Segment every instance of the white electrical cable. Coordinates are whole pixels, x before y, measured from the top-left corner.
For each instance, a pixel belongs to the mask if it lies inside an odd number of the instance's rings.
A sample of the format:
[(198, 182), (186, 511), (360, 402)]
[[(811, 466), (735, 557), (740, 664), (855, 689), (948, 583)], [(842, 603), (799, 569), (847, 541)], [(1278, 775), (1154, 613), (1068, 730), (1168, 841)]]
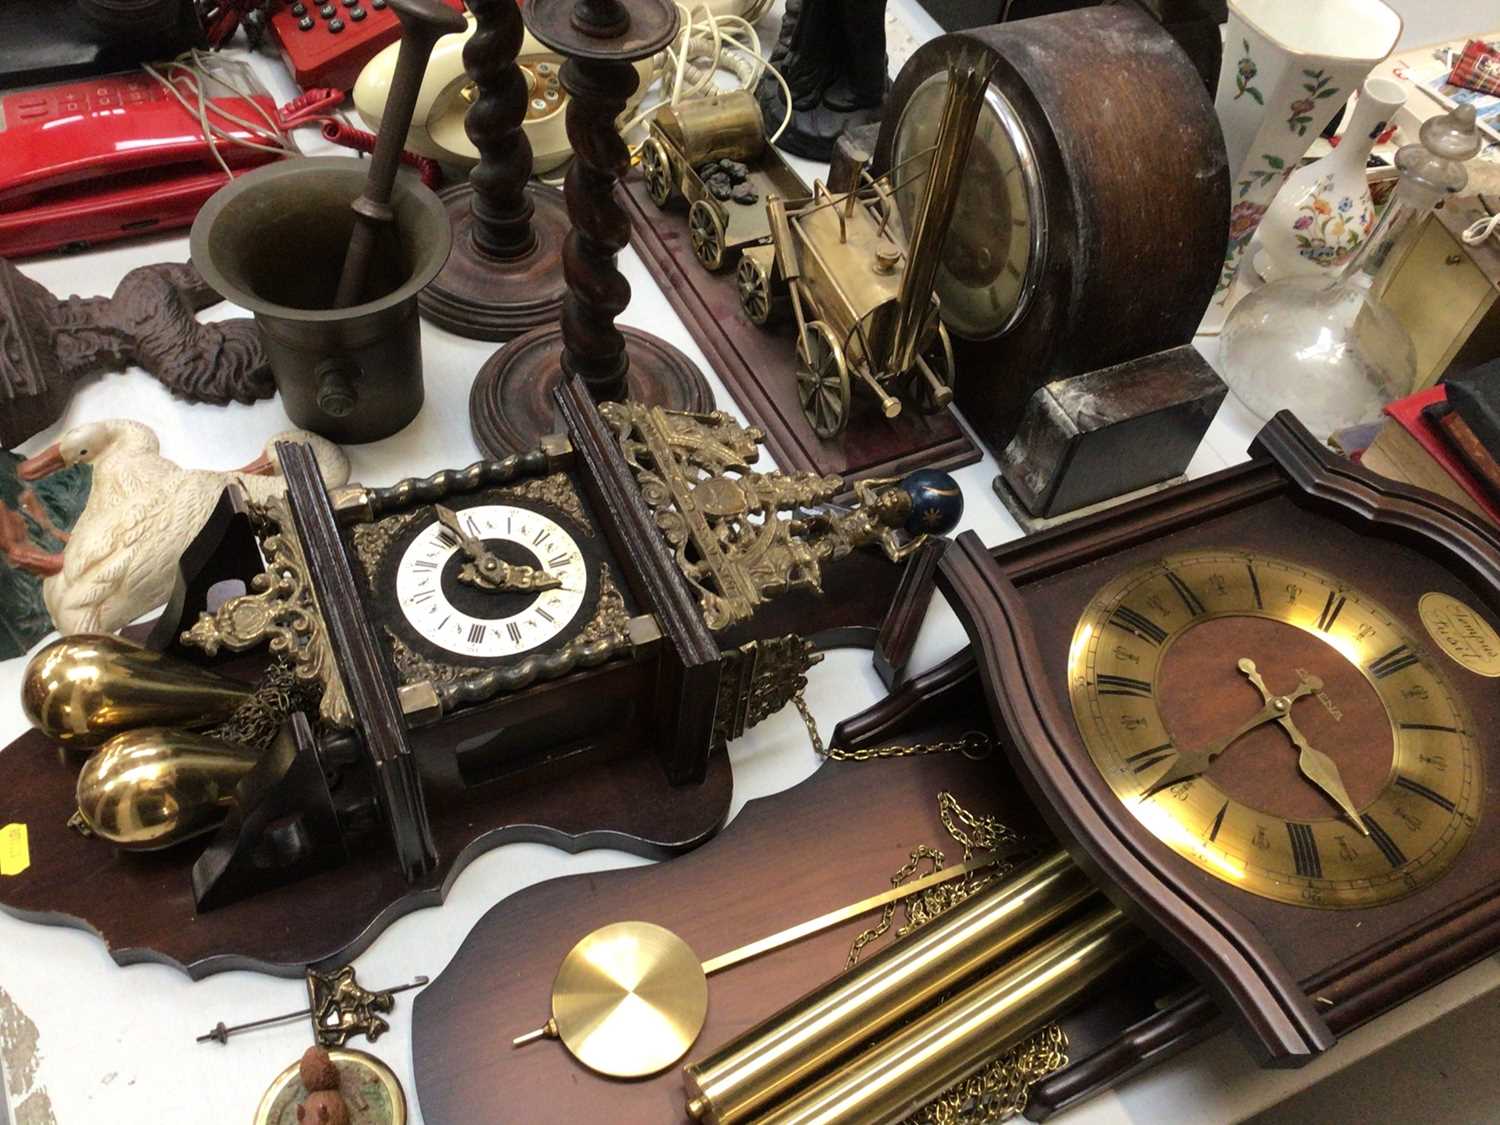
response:
[(680, 31), (674, 42), (653, 60), (652, 82), (660, 82), (666, 92), (663, 100), (641, 111), (619, 128), (624, 135), (650, 119), (664, 105), (674, 105), (715, 88), (715, 79), (720, 71), (727, 71), (739, 84), (739, 88), (753, 90), (764, 74), (770, 74), (781, 87), (785, 108), (783, 121), (767, 140), (773, 144), (792, 121), (791, 93), (785, 80), (765, 56), (751, 18), (758, 18), (769, 6), (771, 0), (754, 0), (746, 15), (715, 15), (702, 3), (690, 10), (679, 3)]
[[(232, 173), (215, 140), (231, 145), (265, 152), (296, 155), (297, 150), (277, 120), (256, 102), (254, 92), (236, 85), (220, 73), (222, 66), (211, 63), (195, 48), (158, 67), (144, 63), (142, 69), (197, 122), (213, 158), (228, 178)], [(263, 119), (264, 125), (238, 116), (209, 98), (206, 88), (210, 82), (246, 102)], [(213, 118), (220, 118), (230, 126), (238, 126), (257, 140), (236, 135)]]

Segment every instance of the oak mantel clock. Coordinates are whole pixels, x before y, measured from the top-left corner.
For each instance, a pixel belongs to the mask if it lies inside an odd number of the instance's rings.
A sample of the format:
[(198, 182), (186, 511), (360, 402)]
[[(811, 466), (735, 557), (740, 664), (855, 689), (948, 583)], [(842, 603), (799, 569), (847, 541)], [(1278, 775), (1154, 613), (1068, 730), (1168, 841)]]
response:
[(1201, 984), (1102, 1039), (1074, 1044), (1074, 1067), (1039, 1086), (1043, 1110), (1054, 1109), (1204, 1033), (1217, 1009), (1232, 1016), (1264, 1063), (1296, 1066), (1334, 1043), (1337, 1036), (1500, 947), (1500, 533), (1427, 493), (1381, 480), (1325, 450), (1286, 413), (1261, 431), (1250, 463), (992, 552), (965, 534), (945, 554), (938, 576), (974, 643), (974, 670), (1019, 779), (1080, 865)]
[[(902, 67), (888, 95), (873, 161), (876, 174), (906, 166), (918, 171), (898, 181), (895, 201), (902, 220), (910, 223), (921, 195), (923, 158), (935, 141), (951, 58), (966, 54), (993, 68), (970, 155), (970, 172), (958, 197), (934, 284), (955, 351), (956, 404), (998, 456), (1018, 429), (1028, 400), (1042, 385), (1175, 350), (1189, 343), (1215, 284), (1229, 202), (1229, 179), (1221, 133), (1211, 103), (1189, 59), (1155, 20), (1127, 5), (1096, 6), (944, 35), (923, 44)], [(1145, 455), (1127, 444), (1116, 454), (1117, 468)]]

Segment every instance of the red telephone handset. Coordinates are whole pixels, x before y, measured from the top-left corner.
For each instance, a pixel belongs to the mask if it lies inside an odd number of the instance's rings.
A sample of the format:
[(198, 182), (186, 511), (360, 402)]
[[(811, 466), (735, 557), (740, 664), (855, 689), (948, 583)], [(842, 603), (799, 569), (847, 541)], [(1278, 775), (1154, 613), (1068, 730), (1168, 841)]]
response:
[[(211, 154), (211, 142), (231, 168), (242, 169), (268, 162), (277, 154), (222, 140), (206, 140), (199, 120), (148, 75), (137, 73), (88, 79), (12, 93), (0, 97), (0, 256), (13, 257), (80, 243), (88, 244), (128, 236), (148, 229), (188, 225), (203, 201), (226, 182), (224, 173)], [(268, 96), (210, 98), (211, 121), (237, 140), (264, 140), (232, 122), (223, 113), (259, 124), (262, 111), (275, 120), (276, 105)], [(197, 95), (183, 90), (191, 106)]]

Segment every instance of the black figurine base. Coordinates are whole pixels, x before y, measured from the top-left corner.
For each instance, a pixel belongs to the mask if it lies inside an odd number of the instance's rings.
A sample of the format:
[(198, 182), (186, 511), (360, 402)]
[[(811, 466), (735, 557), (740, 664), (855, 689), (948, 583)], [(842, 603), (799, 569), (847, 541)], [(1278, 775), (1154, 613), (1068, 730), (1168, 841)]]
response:
[(562, 245), (570, 227), (562, 193), (554, 189), (530, 183), (526, 190), (534, 209), (531, 224), (536, 241), (531, 251), (521, 258), (508, 260), (489, 257), (475, 243), (471, 234), (473, 187), (464, 183), (440, 193), (453, 231), (453, 250), (441, 273), (418, 295), (421, 315), (438, 326), (465, 338), (503, 342), (533, 329), (557, 323), (565, 290), (561, 263)]
[[(524, 335), (497, 352), (480, 370), (472, 387), (470, 399), (471, 429), (481, 450), (496, 458), (535, 447), (543, 436), (556, 432), (559, 426), (552, 393), (561, 379), (562, 336), (559, 328), (540, 328)], [(620, 325), (629, 359), (628, 394), (631, 400), (674, 410), (704, 412), (714, 409), (713, 395), (695, 363), (680, 351), (654, 335)]]
[[(825, 100), (820, 99), (801, 109), (794, 98), (793, 111), (786, 128), (774, 143), (778, 148), (810, 160), (831, 161), (838, 138), (848, 129), (879, 123), (882, 104), (851, 109), (837, 108)], [(786, 118), (786, 102), (780, 85), (768, 76), (763, 78), (756, 92), (767, 135), (773, 134)]]

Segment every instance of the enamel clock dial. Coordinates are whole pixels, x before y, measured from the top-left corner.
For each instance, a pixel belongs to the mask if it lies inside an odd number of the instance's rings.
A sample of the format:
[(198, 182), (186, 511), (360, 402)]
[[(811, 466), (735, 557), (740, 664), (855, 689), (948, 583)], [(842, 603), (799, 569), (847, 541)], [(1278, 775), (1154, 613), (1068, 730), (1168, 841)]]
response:
[[(392, 595), (395, 609), (385, 615), (387, 625), (406, 646), (427, 657), (462, 664), (494, 665), (553, 648), (576, 635), (592, 616), (598, 603), (602, 560), (592, 537), (557, 507), (514, 497), (478, 496), (466, 504), (432, 505), (402, 531), (386, 553), (380, 585)], [(486, 579), (482, 566), (495, 568), (496, 579)]]
[[(1004, 331), (1021, 316), (1034, 290), (1043, 257), (1045, 228), (1042, 218), (1042, 187), (1030, 143), (1010, 103), (993, 85), (986, 92), (970, 154), (970, 172), (963, 179), (935, 281), (944, 321), (960, 337), (985, 340)], [(895, 129), (892, 163), (900, 169), (896, 176), (896, 204), (908, 228), (921, 202), (930, 156), (924, 156), (936, 143), (948, 82), (946, 70), (923, 80), (906, 104)]]
[(1437, 879), (1458, 858), (1475, 827), (1484, 793), (1482, 758), (1469, 714), (1436, 654), (1375, 599), (1321, 571), (1269, 555), (1212, 549), (1175, 554), (1128, 572), (1103, 587), (1085, 609), (1074, 634), (1068, 669), (1071, 703), (1089, 754), (1114, 792), (1152, 834), (1198, 867), (1246, 891), (1283, 902), (1314, 907), (1367, 907), (1403, 897)]

